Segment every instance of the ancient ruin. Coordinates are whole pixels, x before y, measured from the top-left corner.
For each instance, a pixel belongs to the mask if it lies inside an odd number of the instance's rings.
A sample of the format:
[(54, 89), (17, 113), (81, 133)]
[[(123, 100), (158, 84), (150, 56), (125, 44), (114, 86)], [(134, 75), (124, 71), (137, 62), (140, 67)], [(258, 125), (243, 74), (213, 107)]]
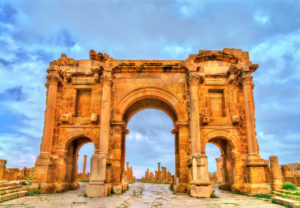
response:
[(171, 173), (167, 170), (167, 168), (162, 166), (162, 170), (160, 170), (160, 163), (158, 163), (158, 167), (156, 171), (154, 173), (149, 171), (149, 167), (145, 172), (145, 176), (141, 178), (141, 182), (149, 182), (166, 183), (172, 183), (173, 181), (173, 177)]
[(117, 60), (106, 54), (90, 51), (90, 58), (85, 60), (75, 60), (63, 54), (59, 59), (52, 62), (47, 70), (47, 93), (44, 128), (40, 152), (35, 164), (35, 170), (33, 186), (40, 189), (42, 193), (63, 191), (79, 187), (76, 181), (78, 152), (81, 146), (91, 141), (96, 149), (91, 159), (91, 170), (89, 183), (85, 191), (89, 197), (107, 196), (113, 189), (113, 193), (121, 193), (125, 182), (125, 142), (128, 131), (126, 127), (131, 117), (138, 111), (149, 108), (159, 109), (169, 115), (174, 124), (175, 158), (174, 191), (179, 192), (187, 192), (196, 197), (209, 197), (212, 191), (211, 184), (208, 174), (208, 164), (205, 149), (207, 143), (212, 143), (220, 148), (222, 161), (222, 181), (223, 187), (233, 191), (238, 191), (246, 193), (267, 193), (271, 191), (270, 185), (266, 184), (266, 163), (260, 156), (256, 135), (255, 126), (252, 73), (259, 67), (250, 61), (248, 52), (237, 49), (226, 49), (219, 51), (200, 50), (198, 54), (192, 54), (185, 60)]

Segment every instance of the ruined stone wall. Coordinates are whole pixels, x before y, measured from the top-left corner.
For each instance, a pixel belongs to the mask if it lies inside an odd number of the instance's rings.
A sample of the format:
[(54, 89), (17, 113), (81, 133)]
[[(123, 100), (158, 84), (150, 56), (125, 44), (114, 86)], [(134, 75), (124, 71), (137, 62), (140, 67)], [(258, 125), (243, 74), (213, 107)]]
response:
[(298, 186), (300, 186), (300, 163), (293, 163), (289, 164), (285, 164), (281, 165), (281, 169), (282, 179), (283, 182), (291, 182)]

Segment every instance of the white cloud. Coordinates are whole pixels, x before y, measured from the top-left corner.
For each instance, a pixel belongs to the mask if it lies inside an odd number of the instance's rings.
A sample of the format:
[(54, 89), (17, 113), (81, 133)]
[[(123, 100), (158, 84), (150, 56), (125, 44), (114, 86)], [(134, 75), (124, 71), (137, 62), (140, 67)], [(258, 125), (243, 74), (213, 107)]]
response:
[(254, 16), (254, 20), (259, 23), (263, 25), (269, 22), (269, 17), (266, 15), (260, 14), (262, 13), (257, 12)]
[(179, 59), (180, 59), (180, 57), (186, 56), (187, 58), (188, 54), (192, 53), (192, 47), (188, 46), (187, 47), (183, 46), (179, 46), (179, 45), (174, 44), (172, 45), (167, 45), (162, 48), (162, 52), (168, 54), (166, 55), (172, 58)]

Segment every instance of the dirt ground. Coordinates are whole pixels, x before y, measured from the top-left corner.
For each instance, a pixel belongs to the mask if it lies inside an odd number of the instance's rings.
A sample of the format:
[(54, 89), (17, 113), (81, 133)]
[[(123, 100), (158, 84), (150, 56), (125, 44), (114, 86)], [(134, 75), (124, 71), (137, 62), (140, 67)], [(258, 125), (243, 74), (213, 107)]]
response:
[(0, 203), (0, 207), (7, 208), (117, 208), (128, 208), (126, 207), (135, 208), (159, 208), (163, 207), (168, 208), (201, 207), (205, 208), (209, 207), (214, 208), (220, 207), (231, 208), (235, 207), (252, 208), (267, 208), (276, 207), (280, 208), (283, 206), (272, 204), (270, 200), (262, 199), (235, 194), (229, 192), (218, 190), (214, 191), (219, 198), (200, 199), (191, 197), (187, 195), (173, 194), (173, 192), (169, 190), (169, 185), (163, 184), (133, 183), (135, 184), (130, 184), (129, 190), (120, 195), (114, 194), (108, 197), (98, 198), (89, 198), (84, 196), (85, 188), (85, 184), (81, 184), (81, 188), (76, 190), (55, 194), (46, 194), (34, 196), (29, 196), (4, 202)]

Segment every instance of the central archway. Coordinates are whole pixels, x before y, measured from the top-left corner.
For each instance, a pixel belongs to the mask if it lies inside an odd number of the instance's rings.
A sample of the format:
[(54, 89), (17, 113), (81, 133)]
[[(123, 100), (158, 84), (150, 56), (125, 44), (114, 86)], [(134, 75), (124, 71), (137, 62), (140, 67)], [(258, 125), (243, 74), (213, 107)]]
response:
[[(117, 109), (113, 117), (114, 118), (113, 125), (113, 141), (111, 146), (112, 160), (112, 173), (113, 181), (117, 180), (121, 183), (124, 179), (125, 162), (125, 158), (126, 146), (125, 148), (126, 135), (128, 132), (127, 128), (128, 122), (133, 115), (142, 110), (147, 109), (155, 109), (163, 111), (170, 117), (173, 122), (174, 128), (173, 132), (175, 141), (175, 174), (174, 178), (177, 183), (175, 187), (180, 192), (186, 192), (189, 179), (188, 176), (188, 172), (187, 161), (190, 149), (188, 140), (189, 136), (186, 108), (182, 107), (175, 96), (163, 90), (155, 88), (142, 88), (131, 93), (121, 100)], [(117, 141), (120, 140), (120, 150), (117, 146)], [(120, 160), (118, 165), (117, 159)], [(117, 171), (119, 167), (121, 171)]]

